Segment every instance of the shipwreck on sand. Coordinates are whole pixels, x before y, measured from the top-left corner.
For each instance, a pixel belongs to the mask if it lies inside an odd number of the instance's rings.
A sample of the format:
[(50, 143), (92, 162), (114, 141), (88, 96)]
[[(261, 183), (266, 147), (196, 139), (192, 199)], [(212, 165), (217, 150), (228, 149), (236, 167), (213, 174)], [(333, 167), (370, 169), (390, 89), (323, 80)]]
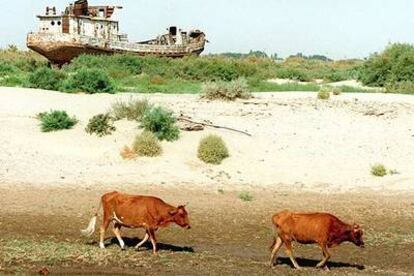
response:
[(177, 58), (192, 55), (199, 55), (203, 50), (207, 41), (204, 33), (199, 30), (193, 30), (186, 32), (173, 26), (168, 28), (168, 33), (161, 35), (154, 39), (140, 42), (129, 42), (127, 35), (119, 33), (119, 22), (112, 17), (116, 9), (120, 9), (123, 7), (115, 6), (89, 6), (87, 0), (78, 0), (74, 4), (70, 4), (61, 14), (58, 14), (55, 7), (47, 7), (44, 15), (38, 15), (39, 21), (39, 30), (28, 34), (27, 39), (27, 47), (46, 57), (52, 64), (60, 66), (71, 61), (74, 58), (82, 54), (112, 54), (119, 53), (123, 54), (127, 53), (139, 55), (151, 55), (163, 57), (172, 57)]

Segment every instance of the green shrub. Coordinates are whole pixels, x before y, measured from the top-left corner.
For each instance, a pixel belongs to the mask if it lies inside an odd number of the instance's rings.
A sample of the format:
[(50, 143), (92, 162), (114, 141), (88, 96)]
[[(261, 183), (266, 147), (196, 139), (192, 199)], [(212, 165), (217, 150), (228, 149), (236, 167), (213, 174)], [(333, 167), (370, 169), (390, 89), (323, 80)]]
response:
[(248, 84), (245, 79), (238, 79), (230, 82), (225, 82), (221, 81), (217, 82), (209, 82), (204, 84), (202, 88), (202, 97), (207, 99), (214, 100), (220, 99), (221, 100), (225, 100), (232, 101), (238, 98), (243, 99), (247, 99), (253, 96), (250, 93)]
[(141, 126), (146, 130), (154, 133), (156, 137), (160, 140), (174, 141), (178, 139), (180, 133), (179, 129), (176, 125), (176, 119), (171, 111), (166, 110), (161, 107), (156, 107), (150, 109), (145, 112), (141, 120)]
[(99, 114), (94, 116), (90, 119), (85, 131), (90, 134), (96, 133), (95, 134), (100, 137), (107, 135), (111, 135), (110, 134), (117, 129), (115, 127), (113, 124), (113, 118), (109, 115), (111, 114), (105, 113), (107, 114)]
[(387, 175), (387, 170), (384, 165), (380, 164), (376, 164), (371, 167), (371, 174), (378, 177), (383, 177)]
[(65, 82), (64, 89), (68, 91), (81, 92), (85, 92), (90, 94), (99, 93), (114, 93), (115, 88), (111, 80), (106, 72), (100, 69), (89, 69), (83, 68), (71, 75), (69, 77)]
[(144, 156), (153, 157), (158, 156), (162, 153), (162, 149), (159, 141), (156, 136), (152, 133), (148, 131), (144, 131), (144, 132), (137, 136), (134, 143), (133, 148), (135, 153), (140, 156)]
[(277, 78), (285, 79), (289, 79), (294, 80), (307, 82), (311, 80), (310, 76), (305, 72), (301, 70), (297, 69), (283, 68), (277, 71)]
[(201, 140), (199, 144), (198, 151), (198, 158), (206, 163), (213, 164), (221, 164), (222, 161), (229, 156), (228, 150), (222, 138), (216, 135), (209, 135)]
[(397, 43), (389, 45), (382, 53), (372, 55), (362, 66), (359, 78), (365, 85), (385, 87), (385, 85), (414, 80), (414, 45)]
[(139, 121), (145, 113), (145, 112), (151, 108), (151, 106), (147, 100), (135, 100), (131, 98), (127, 101), (121, 101), (115, 102), (112, 106), (112, 113), (114, 116), (116, 120), (126, 119), (129, 120), (135, 120)]
[(317, 95), (317, 98), (323, 100), (328, 100), (330, 97), (330, 91), (331, 91), (329, 87), (321, 87), (321, 88)]
[(322, 86), (319, 91), (319, 92), (328, 93), (332, 93), (334, 95), (340, 95), (342, 92), (342, 88), (340, 87), (335, 86), (331, 86), (327, 85), (329, 86)]
[(2, 61), (0, 59), (0, 77), (6, 76), (10, 74), (15, 73), (18, 69), (13, 65), (8, 62)]
[(239, 196), (239, 200), (240, 198), (242, 201), (249, 202), (253, 200), (253, 196), (248, 192), (246, 191), (242, 191), (244, 192), (239, 193), (238, 198)]
[(398, 82), (392, 83), (387, 83), (385, 86), (386, 92), (389, 93), (399, 93), (410, 94), (414, 94), (414, 81), (402, 81)]
[(37, 117), (41, 122), (40, 127), (41, 125), (41, 129), (43, 132), (58, 131), (56, 130), (71, 129), (78, 122), (76, 118), (74, 117), (69, 117), (69, 115), (65, 112), (67, 111), (51, 110), (53, 111), (38, 114)]
[(49, 90), (60, 90), (63, 81), (65, 77), (65, 74), (57, 70), (52, 69), (45, 67), (43, 67), (38, 69), (29, 75), (28, 82), (28, 86), (32, 88), (37, 88)]
[(396, 175), (401, 173), (397, 170), (395, 169), (390, 169), (388, 172), (389, 175)]
[(131, 75), (136, 75), (141, 74), (142, 70), (142, 60), (140, 57), (133, 55), (104, 55), (100, 56), (96, 55), (81, 55), (73, 60), (70, 65), (66, 68), (68, 71), (75, 72), (85, 68), (94, 69), (92, 68), (104, 70), (110, 77), (117, 79), (121, 79), (127, 77)]

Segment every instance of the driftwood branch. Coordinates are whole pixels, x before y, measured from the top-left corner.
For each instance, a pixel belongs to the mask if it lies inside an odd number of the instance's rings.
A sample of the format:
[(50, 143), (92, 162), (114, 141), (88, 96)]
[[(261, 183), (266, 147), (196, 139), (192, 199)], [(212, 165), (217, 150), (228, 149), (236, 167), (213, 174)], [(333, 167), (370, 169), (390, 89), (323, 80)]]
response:
[(184, 117), (178, 117), (177, 120), (179, 121), (183, 121), (199, 125), (201, 125), (209, 127), (224, 129), (240, 133), (244, 134), (248, 136), (252, 136), (250, 133), (236, 129), (228, 127), (216, 125), (210, 123), (198, 122), (192, 120)]

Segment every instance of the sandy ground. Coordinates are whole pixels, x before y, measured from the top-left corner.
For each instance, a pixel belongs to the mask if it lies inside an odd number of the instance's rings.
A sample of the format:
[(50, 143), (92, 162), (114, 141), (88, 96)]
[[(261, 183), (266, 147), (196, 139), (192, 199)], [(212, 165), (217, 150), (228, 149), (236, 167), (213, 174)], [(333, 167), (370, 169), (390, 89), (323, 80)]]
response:
[[(233, 102), (209, 102), (192, 95), (143, 95), (131, 94), (109, 95), (76, 95), (28, 89), (0, 88), (0, 273), (34, 273), (45, 267), (54, 274), (167, 275), (327, 275), (324, 271), (313, 268), (322, 256), (317, 246), (294, 246), (298, 262), (306, 268), (300, 272), (293, 270), (282, 251), (279, 265), (272, 269), (268, 266), (269, 248), (274, 233), (270, 223), (271, 215), (283, 209), (332, 212), (347, 222), (359, 222), (365, 231), (366, 249), (362, 250), (348, 243), (331, 250), (331, 275), (411, 275), (414, 271), (413, 260), (414, 232), (414, 96), (379, 94), (344, 94), (326, 101), (317, 100), (315, 93), (258, 93), (252, 100)], [(192, 225), (191, 231), (170, 227), (159, 232), (160, 257), (152, 257), (148, 243), (145, 250), (137, 252), (132, 248), (142, 236), (142, 231), (127, 230), (122, 233), (128, 247), (126, 251), (120, 251), (110, 230), (107, 234), (107, 250), (99, 250), (96, 235), (89, 239), (79, 237), (79, 229), (84, 228), (95, 210), (100, 195), (114, 189), (134, 194), (156, 195), (175, 205), (189, 202), (188, 208)], [(164, 154), (158, 158), (142, 158), (132, 161), (124, 161), (119, 154), (124, 145), (130, 145), (140, 130), (135, 122), (121, 121), (116, 123), (117, 130), (113, 135), (102, 138), (86, 134), (84, 129), (91, 116), (108, 110), (116, 100), (142, 97), (198, 120), (207, 119), (219, 125), (237, 128), (252, 133), (251, 137), (225, 130), (207, 129), (202, 132), (183, 132), (180, 139), (173, 143), (163, 142)], [(210, 132), (222, 135), (232, 155), (219, 166), (206, 165), (196, 158), (198, 141)], [(81, 120), (74, 129), (51, 133), (41, 133), (35, 114), (52, 109), (62, 109)], [(378, 162), (400, 173), (382, 178), (370, 176), (370, 166)], [(239, 197), (240, 191), (249, 191), (253, 201), (244, 202)]]
[(294, 251), (300, 265), (305, 269), (295, 272), (282, 249), (280, 253), (279, 264), (273, 268), (269, 267), (270, 246), (274, 233), (271, 227), (270, 217), (276, 212), (284, 209), (332, 212), (349, 223), (358, 222), (364, 229), (365, 250), (348, 243), (330, 250), (332, 257), (328, 264), (331, 269), (330, 275), (414, 275), (414, 231), (413, 196), (405, 194), (380, 196), (376, 193), (340, 193), (327, 196), (316, 193), (281, 192), (275, 189), (257, 190), (251, 192), (253, 199), (250, 203), (239, 200), (236, 192), (225, 190), (221, 192), (209, 192), (202, 188), (195, 189), (175, 188), (156, 185), (141, 187), (134, 185), (123, 185), (121, 190), (133, 193), (156, 195), (175, 205), (190, 202), (187, 207), (192, 229), (186, 230), (173, 226), (160, 230), (157, 234), (160, 249), (158, 257), (153, 257), (149, 242), (139, 253), (133, 248), (143, 236), (143, 230), (123, 230), (122, 234), (127, 245), (127, 251), (121, 251), (111, 230), (107, 231), (106, 250), (100, 250), (97, 243), (98, 233), (89, 238), (80, 238), (79, 230), (85, 227), (96, 208), (100, 195), (114, 187), (88, 188), (75, 187), (67, 188), (39, 188), (32, 185), (17, 185), (12, 189), (0, 188), (0, 201), (2, 205), (0, 215), (0, 273), (33, 273), (46, 266), (52, 274), (114, 275), (328, 275), (325, 271), (313, 268), (322, 257), (319, 247), (312, 245), (294, 245)]
[[(233, 102), (212, 102), (201, 100), (195, 95), (143, 95), (131, 94), (109, 95), (77, 95), (37, 90), (10, 88), (0, 88), (0, 182), (3, 186), (18, 183), (32, 183), (36, 185), (71, 186), (93, 186), (107, 184), (141, 184), (180, 185), (187, 187), (230, 188), (238, 189), (242, 188), (269, 187), (285, 190), (309, 190), (321, 192), (334, 192), (354, 190), (402, 191), (414, 189), (414, 97), (405, 95), (377, 94), (344, 94), (327, 101), (317, 101), (315, 93), (258, 93), (253, 100)], [(121, 121), (116, 123), (117, 130), (113, 135), (102, 138), (88, 135), (84, 130), (89, 118), (98, 113), (107, 111), (117, 99), (132, 98), (148, 98), (151, 103), (164, 105), (178, 114), (183, 113), (196, 120), (207, 119), (216, 124), (240, 129), (251, 133), (252, 137), (229, 131), (216, 129), (207, 129), (201, 132), (183, 132), (179, 141), (173, 143), (163, 142), (164, 154), (158, 158), (140, 158), (134, 161), (124, 161), (119, 154), (124, 145), (130, 145), (140, 130), (135, 122)], [(207, 165), (198, 160), (196, 152), (199, 139), (210, 133), (220, 134), (227, 143), (231, 156), (219, 166)], [(35, 114), (52, 109), (62, 109), (81, 120), (74, 129), (51, 133), (41, 133)], [(370, 175), (370, 166), (376, 163), (383, 163), (387, 168), (397, 170), (399, 174), (379, 178)]]

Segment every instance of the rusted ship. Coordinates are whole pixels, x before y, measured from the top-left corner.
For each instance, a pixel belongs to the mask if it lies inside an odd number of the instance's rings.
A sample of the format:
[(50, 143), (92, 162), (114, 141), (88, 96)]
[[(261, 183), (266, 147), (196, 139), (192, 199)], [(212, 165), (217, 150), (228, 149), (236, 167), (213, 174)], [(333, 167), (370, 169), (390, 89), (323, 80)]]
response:
[(193, 30), (186, 32), (176, 27), (169, 27), (167, 33), (151, 40), (139, 42), (129, 42), (126, 34), (119, 33), (119, 22), (113, 18), (114, 12), (118, 9), (123, 9), (119, 6), (89, 6), (87, 0), (79, 0), (71, 4), (60, 14), (57, 13), (55, 7), (46, 7), (46, 11), (44, 15), (38, 15), (39, 21), (39, 30), (28, 34), (27, 39), (27, 47), (46, 57), (53, 64), (58, 65), (62, 65), (69, 62), (74, 58), (82, 54), (104, 54), (127, 53), (142, 55), (152, 55), (164, 57), (172, 57), (177, 58), (192, 55), (200, 55), (203, 51), (207, 41), (204, 33), (199, 30)]

